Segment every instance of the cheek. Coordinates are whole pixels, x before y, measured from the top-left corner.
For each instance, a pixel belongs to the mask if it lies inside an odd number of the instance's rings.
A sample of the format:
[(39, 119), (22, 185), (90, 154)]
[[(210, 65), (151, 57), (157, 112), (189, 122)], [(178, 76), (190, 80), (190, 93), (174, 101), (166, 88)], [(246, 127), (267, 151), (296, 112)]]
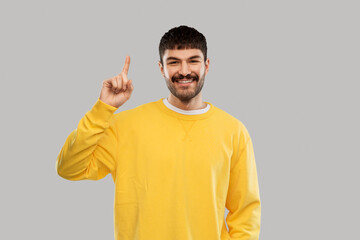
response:
[(203, 68), (199, 68), (194, 71), (198, 76), (202, 76), (205, 72), (205, 69)]
[(168, 69), (167, 68), (164, 72), (166, 78), (171, 78), (174, 74), (174, 72)]

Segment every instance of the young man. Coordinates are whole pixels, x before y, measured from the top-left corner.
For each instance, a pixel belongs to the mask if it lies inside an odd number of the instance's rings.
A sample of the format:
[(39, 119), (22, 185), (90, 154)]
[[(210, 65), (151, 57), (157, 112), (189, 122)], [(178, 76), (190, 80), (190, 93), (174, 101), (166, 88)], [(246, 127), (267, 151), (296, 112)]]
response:
[[(127, 76), (131, 57), (126, 57), (125, 66), (119, 75), (104, 81), (99, 98), (93, 107), (80, 121), (77, 128), (68, 137), (58, 156), (56, 164), (58, 175), (69, 180), (81, 180), (85, 179), (98, 180), (111, 173), (115, 185), (114, 218), (115, 240), (175, 240), (223, 240), (233, 239), (254, 240), (259, 238), (261, 210), (256, 167), (252, 142), (247, 129), (239, 120), (208, 102), (203, 102), (201, 92), (209, 66), (209, 62), (205, 37), (195, 29), (185, 26), (170, 29), (161, 39), (159, 49), (160, 57), (159, 66), (170, 92), (168, 97), (115, 114), (113, 113), (129, 99), (134, 88)], [(225, 206), (229, 211), (226, 221), (230, 231), (227, 231), (224, 218)]]

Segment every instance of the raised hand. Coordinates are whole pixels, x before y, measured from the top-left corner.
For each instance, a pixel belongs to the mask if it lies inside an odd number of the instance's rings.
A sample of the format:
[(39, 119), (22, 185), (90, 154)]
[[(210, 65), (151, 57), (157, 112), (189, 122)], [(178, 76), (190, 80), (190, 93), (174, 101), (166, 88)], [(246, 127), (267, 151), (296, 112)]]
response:
[(103, 81), (103, 83), (100, 95), (100, 100), (107, 104), (115, 107), (118, 108), (124, 104), (130, 97), (134, 88), (132, 84), (132, 80), (128, 80), (127, 76), (130, 63), (130, 57), (126, 55), (125, 64), (121, 73), (116, 76), (109, 79)]

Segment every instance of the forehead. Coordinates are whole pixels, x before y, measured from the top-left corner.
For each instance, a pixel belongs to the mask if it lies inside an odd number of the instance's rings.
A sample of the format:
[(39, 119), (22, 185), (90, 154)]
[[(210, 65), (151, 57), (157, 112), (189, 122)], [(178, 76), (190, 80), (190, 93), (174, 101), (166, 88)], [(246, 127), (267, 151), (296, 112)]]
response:
[(174, 57), (180, 59), (187, 59), (194, 56), (200, 56), (203, 60), (204, 56), (201, 50), (199, 49), (166, 49), (164, 53), (163, 59), (166, 61), (169, 57)]

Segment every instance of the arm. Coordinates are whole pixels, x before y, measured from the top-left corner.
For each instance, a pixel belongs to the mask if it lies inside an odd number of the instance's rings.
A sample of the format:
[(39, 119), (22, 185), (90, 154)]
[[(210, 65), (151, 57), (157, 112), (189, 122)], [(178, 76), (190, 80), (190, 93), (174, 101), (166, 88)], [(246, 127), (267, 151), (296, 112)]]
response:
[(80, 121), (77, 128), (73, 131), (69, 135), (57, 158), (56, 165), (57, 172), (62, 177), (69, 180), (81, 180), (85, 179), (94, 180), (98, 180), (104, 177), (110, 172), (113, 174), (115, 170), (116, 148), (117, 142), (116, 131), (113, 119), (113, 114), (118, 108), (106, 104), (99, 99), (98, 99), (92, 109), (86, 113), (84, 117)]
[(261, 208), (257, 174), (252, 141), (246, 129), (245, 129), (241, 135), (240, 139), (236, 144), (239, 150), (236, 152), (231, 160), (230, 181), (226, 203), (226, 207), (229, 211), (226, 219), (229, 229), (229, 234), (232, 240), (259, 240)]
[(117, 140), (115, 122), (113, 117), (113, 113), (130, 98), (133, 90), (132, 80), (128, 80), (127, 76), (130, 63), (130, 57), (126, 55), (125, 64), (121, 73), (114, 77), (103, 81), (103, 85), (100, 94), (99, 98), (93, 107), (80, 121), (77, 128), (69, 135), (57, 158), (56, 167), (58, 174), (62, 177), (69, 180), (81, 180), (83, 179), (98, 180), (106, 176), (110, 172), (115, 179)]

